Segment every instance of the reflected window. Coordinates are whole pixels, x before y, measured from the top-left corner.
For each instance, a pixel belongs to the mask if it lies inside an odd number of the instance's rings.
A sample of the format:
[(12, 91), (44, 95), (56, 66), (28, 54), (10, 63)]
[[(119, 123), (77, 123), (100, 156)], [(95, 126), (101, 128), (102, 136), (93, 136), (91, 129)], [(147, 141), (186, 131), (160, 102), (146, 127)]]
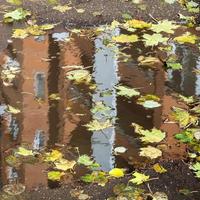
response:
[(43, 99), (44, 101), (45, 97), (45, 74), (42, 72), (37, 72), (35, 76), (35, 97), (39, 99)]
[(45, 141), (44, 132), (45, 131), (37, 129), (35, 133), (35, 135), (33, 143), (33, 149), (38, 150), (42, 149), (43, 148), (45, 144), (44, 145)]
[(19, 126), (17, 121), (16, 118), (11, 115), (9, 115), (8, 118), (8, 122), (9, 126), (8, 124), (10, 135), (11, 135), (13, 140), (16, 140), (18, 136), (19, 132)]

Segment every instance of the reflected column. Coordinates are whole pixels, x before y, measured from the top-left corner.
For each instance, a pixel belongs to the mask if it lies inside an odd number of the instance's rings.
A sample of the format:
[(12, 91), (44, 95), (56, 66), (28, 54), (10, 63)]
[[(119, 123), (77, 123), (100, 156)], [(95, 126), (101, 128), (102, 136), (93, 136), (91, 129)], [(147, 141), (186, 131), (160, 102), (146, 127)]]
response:
[[(109, 117), (113, 119), (113, 125), (115, 122), (115, 117), (117, 116), (116, 93), (114, 87), (118, 82), (118, 77), (117, 73), (118, 69), (117, 60), (117, 46), (107, 46), (103, 44), (104, 40), (111, 39), (115, 35), (119, 35), (119, 28), (114, 30), (109, 30), (101, 34), (95, 41), (95, 46), (96, 50), (93, 76), (95, 81), (97, 85), (96, 91), (94, 93), (92, 98), (93, 102), (102, 102), (106, 106), (110, 106), (111, 110)], [(112, 155), (113, 147), (115, 139), (115, 127), (111, 127), (100, 131), (94, 131), (91, 140), (94, 160), (101, 165), (102, 170), (108, 171), (114, 167), (114, 156)], [(106, 91), (110, 91), (110, 96), (102, 96), (101, 94)], [(100, 121), (106, 121), (105, 117), (101, 117)], [(100, 116), (94, 116), (95, 118)]]

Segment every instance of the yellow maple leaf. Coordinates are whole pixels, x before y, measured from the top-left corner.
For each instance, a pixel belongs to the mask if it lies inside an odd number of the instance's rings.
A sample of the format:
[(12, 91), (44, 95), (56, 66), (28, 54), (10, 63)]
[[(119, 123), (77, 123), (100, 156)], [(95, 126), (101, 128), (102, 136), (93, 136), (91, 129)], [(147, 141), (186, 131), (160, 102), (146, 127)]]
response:
[(152, 26), (152, 24), (151, 23), (147, 23), (141, 20), (138, 20), (134, 19), (132, 20), (128, 20), (125, 25), (129, 26), (128, 27), (141, 29), (144, 28), (148, 28)]

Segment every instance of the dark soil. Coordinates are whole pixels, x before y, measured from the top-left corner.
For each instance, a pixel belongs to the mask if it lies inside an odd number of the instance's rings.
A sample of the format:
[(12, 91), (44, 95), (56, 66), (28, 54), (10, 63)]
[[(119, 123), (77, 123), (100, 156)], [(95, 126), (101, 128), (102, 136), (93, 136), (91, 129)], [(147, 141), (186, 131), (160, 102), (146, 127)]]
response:
[[(23, 7), (32, 11), (33, 18), (34, 18), (40, 23), (60, 23), (67, 28), (72, 27), (81, 28), (79, 27), (97, 26), (103, 24), (110, 23), (114, 20), (123, 20), (122, 14), (128, 13), (134, 18), (141, 19), (147, 21), (153, 21), (152, 17), (159, 20), (164, 19), (175, 20), (179, 20), (178, 13), (185, 15), (190, 15), (177, 3), (172, 5), (165, 3), (160, 0), (152, 0), (144, 1), (147, 7), (145, 10), (141, 10), (134, 4), (130, 1), (120, 0), (72, 0), (71, 6), (77, 8), (81, 8), (85, 10), (83, 14), (77, 13), (75, 9), (72, 9), (63, 14), (59, 12), (52, 9), (52, 6), (46, 4), (46, 1), (42, 0), (35, 0), (33, 1), (25, 1)], [(0, 22), (0, 51), (6, 48), (7, 43), (7, 39), (10, 37), (12, 28), (20, 25), (15, 23), (13, 26), (4, 25)], [(5, 5), (8, 5), (5, 0), (0, 0), (0, 20), (2, 20), (5, 9)], [(71, 1), (65, 0), (60, 0), (64, 4), (68, 3)], [(101, 15), (97, 16), (92, 15), (95, 12), (101, 13)], [(12, 7), (7, 9), (10, 10)]]
[[(165, 192), (168, 196), (170, 200), (200, 200), (200, 192), (199, 183), (198, 179), (196, 179), (187, 165), (187, 164), (182, 161), (173, 161), (167, 162), (160, 163), (167, 169), (167, 173), (161, 174), (159, 175), (151, 169), (142, 171), (147, 174), (152, 178), (159, 178), (148, 182), (150, 190), (154, 193), (158, 191), (161, 192)], [(77, 188), (82, 190), (91, 197), (92, 200), (105, 200), (109, 197), (114, 196), (113, 191), (113, 187), (118, 184), (123, 183), (127, 183), (131, 179), (131, 175), (122, 179), (116, 179), (111, 181), (104, 187), (99, 186), (95, 184), (91, 184), (87, 185), (80, 182), (75, 182), (66, 186), (61, 186), (60, 188), (52, 189), (40, 188), (25, 195), (25, 199), (30, 200), (68, 200), (75, 199), (70, 196), (70, 189)], [(191, 191), (191, 194), (185, 196), (178, 191), (183, 189), (187, 189)], [(146, 182), (143, 187), (148, 194), (149, 190)]]

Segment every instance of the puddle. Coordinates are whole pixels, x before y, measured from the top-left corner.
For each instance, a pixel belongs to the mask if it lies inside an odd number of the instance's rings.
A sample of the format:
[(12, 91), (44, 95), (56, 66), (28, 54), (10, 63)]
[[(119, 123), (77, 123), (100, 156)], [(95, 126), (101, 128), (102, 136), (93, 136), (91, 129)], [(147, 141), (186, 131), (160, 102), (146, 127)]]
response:
[[(87, 35), (73, 34), (66, 32), (50, 34), (42, 37), (29, 37), (23, 40), (13, 40), (4, 51), (0, 53), (1, 74), (6, 70), (6, 66), (13, 67), (13, 79), (1, 79), (0, 105), (1, 124), (1, 187), (16, 180), (25, 185), (29, 190), (41, 185), (55, 187), (48, 180), (44, 171), (48, 169), (47, 164), (35, 163), (36, 164), (26, 163), (17, 168), (8, 166), (4, 159), (8, 155), (10, 150), (25, 143), (35, 150), (41, 150), (45, 148), (51, 148), (70, 149), (72, 158), (77, 156), (76, 146), (80, 154), (86, 154), (92, 156), (96, 162), (100, 164), (102, 170), (108, 171), (114, 167), (125, 168), (131, 171), (139, 166), (145, 165), (146, 160), (139, 156), (139, 149), (142, 144), (130, 123), (138, 123), (146, 129), (155, 127), (167, 132), (167, 138), (162, 143), (165, 151), (162, 159), (181, 159), (185, 156), (186, 150), (185, 146), (178, 144), (173, 135), (181, 130), (177, 124), (164, 123), (171, 110), (171, 107), (180, 105), (178, 100), (171, 94), (175, 92), (185, 95), (200, 95), (200, 76), (192, 72), (194, 68), (200, 69), (200, 57), (190, 46), (180, 45), (173, 45), (172, 51), (179, 55), (180, 61), (184, 69), (180, 71), (165, 71), (162, 65), (157, 66), (156, 71), (138, 67), (137, 58), (138, 56), (147, 54), (138, 50), (142, 45), (135, 46), (122, 50), (124, 45), (106, 45), (105, 41), (123, 31), (116, 29), (92, 38)], [(115, 86), (120, 83), (133, 88), (138, 88), (142, 94), (154, 94), (161, 98), (163, 106), (153, 109), (147, 109), (137, 104), (134, 98), (129, 99), (118, 96)], [(110, 109), (109, 116), (115, 126), (99, 131), (88, 131), (84, 125), (90, 122), (92, 118), (90, 110), (95, 102), (101, 102)], [(88, 85), (76, 84), (65, 77), (70, 70), (68, 66), (82, 66), (91, 73), (92, 81), (97, 86), (89, 90)], [(11, 105), (21, 111), (17, 114), (5, 112), (5, 105)], [(128, 150), (124, 154), (115, 155), (114, 147), (124, 147)], [(121, 61), (121, 51), (130, 56), (130, 61), (126, 62)], [(54, 93), (60, 98), (56, 100), (48, 97)], [(70, 40), (66, 42), (62, 39), (70, 36)], [(71, 180), (73, 176), (69, 176), (67, 182)], [(80, 169), (76, 176), (82, 173)], [(102, 117), (97, 113), (95, 117)]]

